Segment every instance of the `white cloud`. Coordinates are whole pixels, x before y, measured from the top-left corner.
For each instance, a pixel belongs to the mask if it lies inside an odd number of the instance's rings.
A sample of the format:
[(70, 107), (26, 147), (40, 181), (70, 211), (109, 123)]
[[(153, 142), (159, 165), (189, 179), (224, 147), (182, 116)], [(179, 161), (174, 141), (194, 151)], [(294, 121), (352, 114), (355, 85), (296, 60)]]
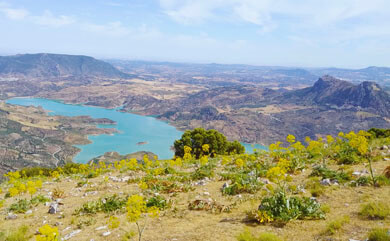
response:
[(63, 15), (57, 15), (59, 16), (53, 15), (53, 13), (51, 11), (47, 10), (45, 11), (44, 11), (43, 15), (37, 16), (33, 16), (32, 18), (34, 23), (45, 26), (54, 27), (59, 27), (75, 23), (76, 21), (74, 17)]
[(325, 2), (310, 0), (227, 0), (160, 0), (160, 5), (164, 13), (179, 23), (190, 24), (204, 23), (215, 20), (231, 23), (240, 23), (241, 22), (254, 24), (268, 31), (275, 29), (275, 27), (284, 24), (291, 28), (311, 28), (326, 27), (348, 21), (357, 20), (360, 18), (368, 18), (381, 16), (390, 20), (390, 1), (386, 0), (328, 0)]
[(20, 8), (12, 8), (5, 2), (0, 2), (0, 12), (2, 12), (8, 19), (15, 20), (21, 20), (25, 18), (29, 15), (29, 13), (26, 9)]
[(104, 24), (100, 24), (86, 23), (82, 24), (81, 27), (83, 30), (91, 32), (98, 33), (106, 35), (119, 37), (127, 35), (131, 33), (130, 29), (126, 27), (124, 27), (120, 21), (115, 21), (117, 22), (112, 22)]

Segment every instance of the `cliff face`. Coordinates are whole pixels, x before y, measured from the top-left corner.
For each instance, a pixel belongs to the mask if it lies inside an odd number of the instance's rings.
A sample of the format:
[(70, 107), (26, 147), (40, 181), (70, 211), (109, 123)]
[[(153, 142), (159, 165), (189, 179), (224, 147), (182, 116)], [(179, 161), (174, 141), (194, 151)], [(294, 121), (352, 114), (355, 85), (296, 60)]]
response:
[(317, 81), (313, 86), (300, 90), (289, 92), (282, 96), (282, 102), (293, 102), (301, 104), (312, 105), (339, 106), (337, 107), (347, 106), (351, 106), (368, 110), (373, 113), (385, 116), (390, 116), (390, 95), (385, 91), (376, 83), (367, 81), (357, 85), (329, 76), (324, 76)]

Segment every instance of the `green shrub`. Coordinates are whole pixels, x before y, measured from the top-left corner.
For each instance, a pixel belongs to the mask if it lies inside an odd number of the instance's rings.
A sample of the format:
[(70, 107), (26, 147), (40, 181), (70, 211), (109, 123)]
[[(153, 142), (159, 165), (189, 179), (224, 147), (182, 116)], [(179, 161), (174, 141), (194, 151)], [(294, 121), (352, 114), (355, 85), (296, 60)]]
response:
[(234, 175), (231, 177), (232, 183), (227, 187), (222, 189), (223, 194), (232, 195), (236, 195), (242, 193), (252, 193), (252, 194), (259, 190), (262, 186), (263, 184), (259, 182), (255, 176), (250, 176), (247, 174), (236, 174), (238, 175)]
[(351, 182), (351, 186), (369, 186), (372, 182), (370, 177), (366, 176), (362, 176), (360, 177), (355, 181)]
[(261, 212), (266, 212), (267, 216), (271, 217), (273, 221), (284, 223), (294, 219), (321, 219), (325, 218), (325, 214), (321, 209), (321, 205), (314, 200), (306, 197), (301, 198), (296, 196), (291, 197), (287, 197), (284, 192), (279, 191), (271, 197), (267, 197), (262, 200), (258, 210)]
[(170, 205), (170, 204), (163, 196), (159, 195), (149, 198), (146, 204), (147, 207), (154, 207), (152, 206), (159, 208), (160, 210), (164, 210), (168, 208)]
[(237, 241), (282, 241), (282, 239), (278, 237), (274, 234), (266, 232), (260, 234), (259, 237), (255, 237), (248, 229), (245, 229), (244, 231), (240, 233), (237, 237)]
[(30, 200), (30, 202), (32, 205), (36, 205), (40, 203), (44, 203), (49, 202), (52, 200), (42, 195), (38, 195), (34, 197)]
[(346, 173), (342, 171), (335, 171), (323, 166), (317, 166), (319, 167), (315, 167), (310, 175), (311, 176), (316, 176), (324, 178), (322, 179), (327, 179), (336, 180), (340, 183), (344, 183), (351, 180), (351, 177)]
[(348, 216), (344, 216), (328, 223), (327, 228), (325, 232), (325, 233), (330, 234), (332, 235), (336, 233), (340, 230), (341, 230), (344, 225), (349, 223), (350, 221), (350, 217)]
[(114, 195), (98, 199), (98, 200), (94, 201), (90, 201), (86, 203), (83, 204), (81, 208), (77, 209), (74, 214), (76, 215), (85, 214), (93, 214), (101, 212), (108, 213), (119, 211), (125, 207), (127, 201), (127, 197), (120, 197), (115, 194)]
[(368, 241), (390, 241), (390, 230), (385, 229), (381, 228), (375, 228), (371, 230), (368, 235)]
[(11, 204), (9, 211), (17, 213), (24, 213), (31, 208), (31, 204), (28, 200), (24, 199), (20, 199), (15, 203)]
[(9, 241), (20, 241), (29, 240), (31, 236), (32, 235), (28, 235), (28, 232), (29, 228), (27, 225), (23, 225), (18, 228), (14, 230), (11, 230), (5, 233), (1, 233), (0, 238), (0, 240)]
[(198, 168), (192, 173), (191, 178), (193, 180), (199, 180), (203, 179), (207, 177), (208, 178), (212, 178), (214, 175), (214, 171), (215, 165), (210, 163), (209, 164), (202, 166), (201, 166)]
[(382, 220), (386, 218), (390, 215), (390, 208), (388, 203), (380, 202), (371, 202), (362, 206), (360, 211), (359, 214), (364, 217), (370, 219), (382, 219)]
[(380, 175), (375, 177), (377, 185), (382, 186), (386, 186), (390, 185), (390, 179), (383, 175)]
[(320, 181), (318, 177), (313, 177), (309, 179), (306, 184), (306, 187), (310, 192), (313, 197), (317, 197), (321, 196), (324, 192), (325, 190), (324, 186), (320, 184)]
[[(212, 158), (217, 154), (227, 154), (232, 152), (237, 154), (241, 154), (245, 152), (245, 148), (238, 142), (229, 142), (224, 135), (217, 131), (212, 129), (210, 130), (206, 130), (202, 128), (197, 128), (193, 130), (189, 130), (185, 131), (181, 138), (181, 139), (174, 141), (175, 156), (183, 157), (185, 153), (184, 152), (184, 147), (186, 146), (191, 147), (191, 155), (198, 159), (201, 155), (206, 154), (210, 154)], [(209, 149), (208, 153), (204, 153), (202, 147), (205, 143), (209, 145)]]

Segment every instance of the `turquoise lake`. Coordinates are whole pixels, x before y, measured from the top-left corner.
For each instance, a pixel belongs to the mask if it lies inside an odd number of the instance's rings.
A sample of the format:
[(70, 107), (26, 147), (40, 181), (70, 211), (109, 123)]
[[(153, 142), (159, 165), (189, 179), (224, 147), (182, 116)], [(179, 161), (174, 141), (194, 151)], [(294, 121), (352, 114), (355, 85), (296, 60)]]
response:
[[(87, 115), (93, 118), (107, 118), (116, 122), (116, 125), (102, 125), (98, 127), (116, 128), (119, 132), (112, 135), (107, 135), (89, 136), (88, 138), (93, 143), (85, 145), (75, 145), (82, 150), (73, 159), (74, 162), (84, 163), (95, 157), (110, 151), (115, 151), (121, 154), (126, 154), (138, 151), (150, 151), (156, 154), (161, 159), (168, 159), (173, 157), (174, 153), (170, 148), (175, 140), (180, 138), (183, 133), (167, 123), (152, 117), (138, 115), (129, 113), (121, 112), (115, 109), (108, 109), (97, 107), (67, 104), (52, 100), (37, 98), (15, 98), (6, 101), (7, 103), (25, 106), (40, 106), (45, 109), (50, 111), (50, 115), (76, 116), (83, 115)], [(249, 153), (253, 151), (253, 148), (260, 149), (265, 149), (265, 147), (260, 145), (243, 144)], [(144, 145), (137, 145), (138, 142), (148, 142)]]

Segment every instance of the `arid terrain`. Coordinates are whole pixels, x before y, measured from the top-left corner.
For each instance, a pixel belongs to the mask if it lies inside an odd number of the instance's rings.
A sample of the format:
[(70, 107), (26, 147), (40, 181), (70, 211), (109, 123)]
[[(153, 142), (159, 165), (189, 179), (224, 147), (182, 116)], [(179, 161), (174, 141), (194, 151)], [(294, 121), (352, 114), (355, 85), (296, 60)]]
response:
[(97, 128), (97, 124), (113, 124), (112, 120), (104, 119), (93, 119), (87, 116), (70, 117), (60, 116), (50, 116), (46, 111), (41, 108), (32, 106), (26, 107), (11, 105), (0, 102), (0, 172), (1, 174), (21, 168), (31, 166), (56, 167), (72, 161), (72, 158), (79, 152), (79, 148), (72, 146), (78, 144), (86, 144), (90, 142), (87, 138), (88, 135), (109, 134), (114, 133), (116, 129), (109, 129)]

